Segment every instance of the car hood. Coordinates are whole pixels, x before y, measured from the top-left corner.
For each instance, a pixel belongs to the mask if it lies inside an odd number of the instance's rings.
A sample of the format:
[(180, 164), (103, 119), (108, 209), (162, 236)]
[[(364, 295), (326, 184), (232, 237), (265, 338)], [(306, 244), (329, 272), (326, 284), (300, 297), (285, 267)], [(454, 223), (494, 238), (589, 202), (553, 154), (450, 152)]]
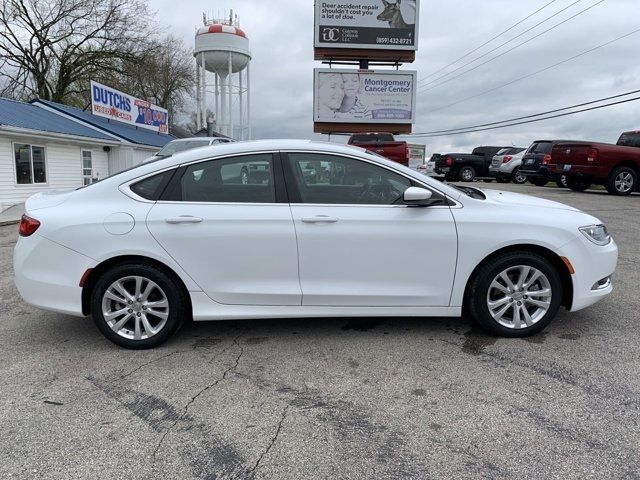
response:
[(534, 207), (558, 209), (577, 212), (581, 212), (580, 210), (565, 204), (532, 196), (528, 195), (506, 191), (488, 190), (481, 190), (486, 196), (488, 200), (500, 204), (517, 205)]
[(67, 189), (63, 190), (51, 190), (40, 192), (28, 198), (25, 204), (25, 210), (28, 212), (44, 208), (54, 207), (63, 203), (74, 193), (76, 189)]

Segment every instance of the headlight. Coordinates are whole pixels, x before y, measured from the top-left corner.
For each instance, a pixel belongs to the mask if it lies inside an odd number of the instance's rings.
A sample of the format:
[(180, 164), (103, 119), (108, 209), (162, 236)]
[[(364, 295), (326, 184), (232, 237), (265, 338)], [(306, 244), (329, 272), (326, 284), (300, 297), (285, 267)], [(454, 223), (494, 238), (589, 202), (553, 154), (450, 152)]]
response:
[(594, 225), (582, 227), (581, 226), (580, 230), (590, 241), (598, 245), (603, 246), (609, 244), (611, 240), (611, 238), (605, 226), (601, 224), (599, 225)]

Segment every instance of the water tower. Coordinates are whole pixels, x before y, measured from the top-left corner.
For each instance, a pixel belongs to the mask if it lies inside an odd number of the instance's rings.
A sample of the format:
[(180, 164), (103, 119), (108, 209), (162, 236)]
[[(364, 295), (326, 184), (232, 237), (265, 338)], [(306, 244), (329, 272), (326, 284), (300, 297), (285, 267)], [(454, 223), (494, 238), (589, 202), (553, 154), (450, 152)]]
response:
[(239, 27), (238, 17), (231, 12), (227, 19), (210, 19), (203, 13), (204, 26), (196, 30), (194, 56), (196, 60), (197, 80), (197, 118), (198, 128), (207, 127), (207, 94), (213, 94), (213, 107), (208, 110), (215, 114), (215, 129), (220, 133), (239, 140), (251, 139), (250, 116), (250, 71), (249, 66), (251, 57), (247, 35)]

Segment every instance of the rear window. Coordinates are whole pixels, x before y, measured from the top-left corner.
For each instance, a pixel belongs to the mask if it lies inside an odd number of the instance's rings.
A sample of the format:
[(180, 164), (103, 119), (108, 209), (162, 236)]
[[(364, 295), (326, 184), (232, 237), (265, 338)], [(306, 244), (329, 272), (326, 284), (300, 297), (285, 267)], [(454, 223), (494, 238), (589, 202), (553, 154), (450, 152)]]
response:
[(495, 154), (498, 155), (505, 155), (509, 153), (510, 153), (511, 148), (504, 148), (500, 150)]
[(513, 147), (515, 148), (510, 148), (507, 154), (513, 155), (518, 154), (527, 149), (523, 148), (519, 148)]
[(211, 141), (207, 139), (201, 140), (175, 141), (169, 143), (162, 149), (157, 154), (158, 156), (167, 157), (180, 152), (209, 145)]
[(368, 143), (393, 142), (394, 138), (392, 134), (361, 134), (359, 135), (357, 134), (352, 136), (352, 142), (355, 143), (365, 144)]
[(536, 142), (531, 145), (527, 153), (544, 154), (550, 154), (552, 149), (552, 142)]
[(131, 191), (143, 198), (149, 200), (157, 200), (160, 196), (164, 188), (167, 184), (174, 172), (174, 170), (170, 170), (147, 178), (131, 185), (130, 187)]
[(640, 133), (633, 132), (635, 133), (623, 133), (619, 139), (617, 143), (618, 145), (623, 146), (640, 147)]

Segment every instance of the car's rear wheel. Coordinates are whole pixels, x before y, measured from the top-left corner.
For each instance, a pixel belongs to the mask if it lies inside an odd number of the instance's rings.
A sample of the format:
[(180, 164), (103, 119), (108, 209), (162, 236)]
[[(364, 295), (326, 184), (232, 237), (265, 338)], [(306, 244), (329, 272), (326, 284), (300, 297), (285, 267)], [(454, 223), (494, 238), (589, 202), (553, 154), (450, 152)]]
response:
[(532, 178), (528, 181), (536, 186), (545, 186), (548, 182), (548, 180), (543, 178)]
[(567, 182), (567, 177), (566, 175), (562, 175), (556, 179), (556, 185), (560, 188), (566, 188), (568, 187)]
[(582, 192), (586, 190), (591, 187), (592, 183), (588, 180), (583, 178), (575, 177), (567, 177), (567, 186), (573, 191)]
[(92, 296), (92, 315), (97, 328), (110, 340), (120, 346), (132, 349), (152, 348), (164, 342), (176, 332), (186, 316), (186, 300), (181, 289), (174, 279), (159, 269), (150, 265), (140, 264), (121, 264), (103, 273), (96, 283)]
[(494, 334), (509, 337), (521, 337), (534, 334), (545, 328), (557, 314), (562, 298), (562, 283), (558, 272), (547, 259), (534, 253), (524, 251), (504, 253), (482, 266), (472, 281), (469, 292), (469, 306), (468, 311), (481, 327)]
[(513, 182), (517, 184), (523, 184), (527, 181), (527, 177), (521, 173), (519, 168), (515, 168), (512, 173), (511, 177)]
[(612, 171), (606, 181), (605, 186), (607, 190), (610, 194), (621, 196), (630, 195), (633, 191), (637, 190), (638, 182), (636, 171), (628, 167), (618, 167)]
[(473, 167), (469, 166), (465, 166), (460, 170), (459, 175), (460, 181), (465, 182), (469, 182), (473, 181), (476, 175), (475, 169)]

